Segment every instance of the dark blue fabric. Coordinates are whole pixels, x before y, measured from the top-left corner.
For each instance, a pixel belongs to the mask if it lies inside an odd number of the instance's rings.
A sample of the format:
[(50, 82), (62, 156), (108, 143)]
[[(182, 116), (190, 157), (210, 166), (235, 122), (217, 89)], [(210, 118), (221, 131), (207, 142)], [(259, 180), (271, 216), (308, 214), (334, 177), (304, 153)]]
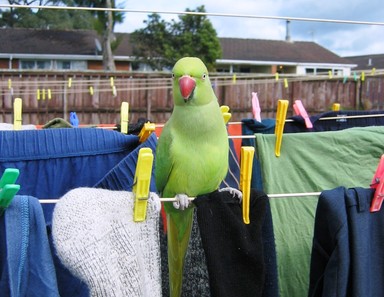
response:
[[(59, 295), (54, 266), (47, 236), (45, 220), (41, 206), (37, 198), (23, 195), (16, 195), (13, 199), (9, 207), (5, 210), (3, 222), (5, 231), (6, 251), (2, 250), (1, 255), (6, 254), (6, 262), (2, 261), (2, 271), (7, 273), (2, 273), (0, 288), (5, 291), (0, 291), (0, 295), (4, 297), (17, 297), (21, 296), (30, 297), (39, 297), (43, 296), (52, 297), (59, 297)], [(4, 249), (4, 243), (0, 244)], [(1, 236), (4, 241), (4, 234)]]
[(383, 296), (384, 288), (384, 260), (382, 253), (384, 246), (384, 208), (374, 214), (369, 211), (374, 189), (356, 188), (347, 189), (342, 186), (331, 190), (323, 191), (319, 199), (316, 213), (313, 245), (311, 259), (310, 281), (309, 296), (322, 296), (326, 297), (341, 296)]
[(356, 127), (376, 126), (380, 126), (384, 125), (384, 116), (369, 117), (326, 120), (319, 120), (329, 117), (335, 117), (343, 115), (346, 116), (353, 116), (368, 115), (370, 116), (384, 114), (384, 111), (332, 111), (310, 116), (310, 119), (314, 127), (310, 129), (306, 128), (304, 120), (301, 116), (295, 116), (288, 118), (294, 120), (291, 122), (286, 121), (284, 128), (284, 133), (307, 132), (335, 131)]
[[(140, 149), (146, 147), (151, 149), (155, 159), (156, 153), (157, 138), (155, 133), (152, 133), (145, 142), (140, 144), (132, 151), (127, 155), (115, 166), (107, 173), (93, 186), (98, 188), (102, 188), (112, 190), (117, 190), (132, 191), (137, 162)], [(155, 183), (155, 161), (154, 159), (153, 164), (152, 173), (150, 185), (150, 191), (155, 192), (157, 191)]]
[(229, 155), (228, 157), (229, 167), (227, 175), (222, 183), (221, 182), (220, 188), (230, 187), (234, 188), (239, 189), (240, 172), (240, 168), (239, 161), (236, 154), (233, 140), (229, 138)]
[[(265, 119), (259, 122), (254, 119), (242, 119), (242, 135), (253, 135), (257, 133), (269, 134), (273, 134), (275, 130), (275, 126), (276, 122), (274, 119)], [(256, 157), (256, 153), (253, 162), (252, 176), (251, 185), (252, 188), (262, 191), (263, 188), (260, 165), (260, 161)], [(251, 146), (255, 147), (255, 138), (242, 138), (242, 146)]]
[[(125, 135), (118, 132), (92, 128), (70, 129), (54, 129), (19, 131), (0, 131), (0, 173), (7, 168), (16, 168), (21, 171), (17, 181), (21, 186), (19, 195), (31, 195), (40, 199), (47, 198), (59, 198), (72, 189), (84, 186), (92, 187), (99, 181), (126, 156), (136, 148), (139, 144), (137, 136)], [(43, 209), (47, 223), (50, 224), (54, 204), (44, 204)]]
[[(42, 198), (59, 198), (71, 189), (79, 187), (100, 187), (115, 190), (131, 190), (137, 161), (138, 151), (141, 147), (150, 147), (155, 152), (157, 140), (156, 136), (153, 132), (145, 143), (140, 144), (136, 135), (125, 135), (118, 132), (92, 128), (70, 129), (57, 129), (22, 131), (0, 131), (0, 170), (7, 168), (18, 168), (20, 173), (17, 183), (21, 185), (20, 194), (26, 194)], [(50, 226), (54, 204), (42, 204), (48, 229), (48, 236), (52, 251), (57, 277), (58, 285), (61, 297), (85, 297), (89, 295), (88, 288), (65, 268), (55, 254), (51, 234)], [(156, 192), (153, 168), (150, 190)]]
[(7, 264), (7, 256), (6, 239), (5, 220), (5, 216), (3, 215), (1, 216), (0, 217), (0, 295), (3, 296), (9, 296), (9, 278)]

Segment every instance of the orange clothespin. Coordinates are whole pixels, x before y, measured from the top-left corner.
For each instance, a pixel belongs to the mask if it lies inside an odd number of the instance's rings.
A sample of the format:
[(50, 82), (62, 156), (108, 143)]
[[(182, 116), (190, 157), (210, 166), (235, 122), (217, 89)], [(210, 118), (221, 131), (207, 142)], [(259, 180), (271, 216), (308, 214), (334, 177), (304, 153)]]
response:
[(229, 112), (230, 108), (228, 106), (224, 105), (222, 106), (220, 106), (221, 111), (224, 119), (225, 124), (227, 124), (229, 121), (231, 117), (231, 113)]
[(338, 103), (334, 103), (332, 106), (332, 111), (340, 111), (340, 104)]
[(276, 138), (275, 147), (275, 156), (279, 158), (280, 154), (282, 139), (285, 123), (289, 102), (288, 100), (278, 100), (277, 113), (276, 117), (275, 134)]
[(254, 152), (255, 151), (254, 147), (248, 146), (242, 146), (241, 149), (241, 155), (240, 178), (240, 189), (242, 193), (242, 206), (243, 220), (246, 225), (250, 223), (249, 215), (250, 203), (250, 193), (251, 185), (252, 171)]
[(141, 222), (145, 220), (147, 211), (147, 206), (149, 195), (151, 177), (152, 171), (153, 159), (154, 159), (152, 151), (150, 148), (140, 148), (139, 152), (134, 179), (134, 183), (132, 191), (135, 197), (134, 210), (134, 222)]
[(370, 187), (376, 190), (375, 191), (374, 197), (371, 203), (370, 210), (370, 212), (375, 212), (380, 211), (384, 198), (384, 154), (383, 154), (380, 159), (379, 163), (373, 178)]
[(22, 126), (22, 99), (20, 98), (15, 98), (13, 105), (14, 115), (14, 121), (13, 130), (21, 130)]
[(128, 132), (128, 127), (129, 109), (129, 103), (127, 102), (122, 102), (121, 106), (120, 115), (120, 119), (121, 133), (127, 134)]
[(297, 116), (298, 115), (299, 115), (303, 117), (305, 122), (306, 128), (311, 129), (309, 128), (313, 128), (313, 124), (311, 122), (307, 112), (304, 107), (301, 100), (295, 100), (295, 104), (293, 106), (294, 110)]
[(252, 92), (252, 112), (255, 120), (258, 120), (256, 121), (261, 122), (261, 111), (258, 97), (256, 92)]
[(151, 133), (155, 131), (155, 125), (154, 123), (146, 122), (143, 127), (139, 133), (138, 135), (139, 139), (140, 144), (141, 143), (147, 140)]

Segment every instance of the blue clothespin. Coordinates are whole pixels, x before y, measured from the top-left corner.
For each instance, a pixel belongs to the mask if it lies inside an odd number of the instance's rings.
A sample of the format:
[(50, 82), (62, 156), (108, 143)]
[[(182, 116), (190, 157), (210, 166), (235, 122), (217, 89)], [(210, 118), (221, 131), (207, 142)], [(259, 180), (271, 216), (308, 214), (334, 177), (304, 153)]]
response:
[(14, 184), (16, 181), (19, 175), (19, 170), (14, 168), (7, 168), (4, 172), (0, 180), (0, 215), (2, 215), (5, 209), (8, 207), (16, 193), (20, 190), (20, 185)]
[(76, 112), (70, 112), (70, 124), (74, 127), (78, 127), (79, 125), (79, 120), (76, 114)]

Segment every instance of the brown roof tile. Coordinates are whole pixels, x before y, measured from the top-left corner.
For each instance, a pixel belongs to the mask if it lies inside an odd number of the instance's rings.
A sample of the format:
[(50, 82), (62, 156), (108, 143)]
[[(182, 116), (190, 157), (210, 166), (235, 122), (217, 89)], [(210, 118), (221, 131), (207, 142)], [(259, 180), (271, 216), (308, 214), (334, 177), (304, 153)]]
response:
[[(87, 30), (54, 30), (26, 29), (18, 28), (16, 29), (4, 28), (0, 30), (0, 34), (2, 41), (0, 44), (0, 53), (38, 54), (79, 55), (94, 55), (96, 51), (95, 39), (97, 38), (101, 43), (101, 38), (95, 31)], [(351, 61), (342, 58), (328, 50), (313, 42), (305, 42), (301, 41), (293, 42), (274, 40), (248, 39), (232, 38), (220, 38), (223, 54), (222, 59), (235, 60), (264, 61), (298, 62), (321, 63), (351, 64)], [(132, 46), (129, 41), (129, 33), (114, 33), (120, 44), (114, 52), (115, 55), (124, 56), (132, 56)]]

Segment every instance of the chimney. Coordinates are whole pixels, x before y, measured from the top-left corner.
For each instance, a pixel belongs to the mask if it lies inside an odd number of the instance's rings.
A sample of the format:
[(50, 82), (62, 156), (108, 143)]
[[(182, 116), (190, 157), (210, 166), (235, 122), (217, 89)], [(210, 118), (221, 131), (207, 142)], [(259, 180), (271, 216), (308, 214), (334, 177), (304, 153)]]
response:
[(290, 29), (290, 20), (287, 20), (286, 23), (286, 35), (285, 39), (287, 42), (291, 42)]

